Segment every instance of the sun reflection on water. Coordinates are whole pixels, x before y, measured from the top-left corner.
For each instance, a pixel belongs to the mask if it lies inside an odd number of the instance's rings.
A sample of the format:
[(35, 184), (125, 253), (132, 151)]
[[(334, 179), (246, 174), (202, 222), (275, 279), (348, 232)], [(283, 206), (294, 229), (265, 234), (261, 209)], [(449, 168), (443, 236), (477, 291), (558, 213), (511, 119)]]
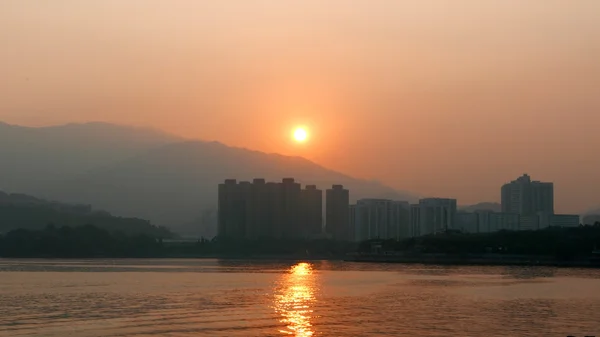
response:
[(315, 300), (315, 276), (313, 273), (312, 265), (308, 263), (298, 263), (290, 268), (289, 273), (283, 275), (276, 290), (275, 299), (275, 310), (281, 315), (280, 322), (286, 325), (286, 329), (279, 330), (282, 334), (300, 337), (304, 337), (313, 336), (314, 332), (311, 322), (313, 315), (313, 311), (311, 305)]

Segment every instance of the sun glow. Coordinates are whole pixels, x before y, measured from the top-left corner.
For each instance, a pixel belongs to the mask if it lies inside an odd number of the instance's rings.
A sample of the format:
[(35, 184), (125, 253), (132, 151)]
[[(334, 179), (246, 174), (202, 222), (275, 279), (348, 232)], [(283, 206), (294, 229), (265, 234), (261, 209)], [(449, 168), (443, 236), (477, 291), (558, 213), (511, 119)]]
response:
[(308, 263), (300, 263), (291, 267), (290, 272), (291, 274), (296, 275), (302, 276), (312, 274), (312, 266)]
[(299, 127), (295, 129), (293, 133), (293, 137), (296, 142), (304, 142), (307, 140), (308, 136), (308, 134), (305, 128), (301, 127)]

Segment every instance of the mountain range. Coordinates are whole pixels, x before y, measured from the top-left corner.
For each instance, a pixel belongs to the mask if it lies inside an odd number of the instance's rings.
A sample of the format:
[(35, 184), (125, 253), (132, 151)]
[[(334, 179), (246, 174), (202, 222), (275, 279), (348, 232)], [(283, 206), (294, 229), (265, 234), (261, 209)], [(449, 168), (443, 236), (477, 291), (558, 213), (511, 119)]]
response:
[(304, 158), (272, 154), (224, 145), (220, 143), (185, 139), (156, 130), (103, 123), (70, 124), (52, 127), (31, 128), (0, 123), (0, 190), (23, 193), (63, 202), (91, 204), (115, 215), (148, 219), (157, 225), (163, 225), (185, 234), (211, 236), (215, 234), (217, 185), (225, 179), (249, 180), (258, 177), (277, 182), (285, 177), (293, 177), (303, 184), (315, 184), (323, 190), (334, 184), (342, 184), (350, 189), (352, 200), (365, 197), (389, 198), (414, 202), (418, 196), (408, 192), (396, 190), (377, 182), (354, 178), (321, 166)]

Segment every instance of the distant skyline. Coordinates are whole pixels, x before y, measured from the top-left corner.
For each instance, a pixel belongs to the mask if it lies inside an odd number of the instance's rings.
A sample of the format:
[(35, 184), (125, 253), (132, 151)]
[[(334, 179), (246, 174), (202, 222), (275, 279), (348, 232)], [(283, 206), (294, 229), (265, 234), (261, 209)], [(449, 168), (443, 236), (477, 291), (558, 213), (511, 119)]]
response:
[[(600, 206), (600, 131), (600, 24), (597, 20), (600, 2), (593, 0), (568, 1), (462, 0), (394, 1), (390, 0), (353, 2), (308, 0), (204, 1), (129, 0), (79, 1), (7, 0), (0, 2), (0, 48), (0, 121), (21, 125), (42, 126), (78, 122), (99, 121), (156, 128), (177, 135), (263, 151), (302, 156), (330, 168), (424, 195), (457, 198), (461, 204), (500, 200), (500, 186), (527, 172), (536, 180), (554, 182), (556, 211), (569, 214)], [(311, 137), (303, 144), (293, 142), (290, 135), (295, 127), (304, 125)]]

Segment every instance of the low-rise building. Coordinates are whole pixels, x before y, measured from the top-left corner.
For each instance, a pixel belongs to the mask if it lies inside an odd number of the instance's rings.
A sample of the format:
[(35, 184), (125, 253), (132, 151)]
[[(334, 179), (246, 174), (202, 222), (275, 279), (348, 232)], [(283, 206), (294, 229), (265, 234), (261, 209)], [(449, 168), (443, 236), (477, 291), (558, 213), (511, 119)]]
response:
[(526, 216), (520, 216), (519, 221), (519, 230), (538, 230), (539, 228), (539, 216), (537, 215), (530, 215)]
[(561, 214), (545, 214), (541, 213), (538, 214), (539, 218), (539, 228), (541, 229), (549, 227), (578, 227), (580, 224), (580, 219), (579, 215)]
[(488, 227), (489, 232), (494, 232), (502, 230), (510, 230), (514, 231), (519, 230), (519, 226), (520, 216), (519, 214), (503, 212), (492, 212), (488, 214), (489, 218)]
[(479, 217), (477, 213), (465, 212), (456, 212), (455, 222), (452, 229), (460, 231), (464, 233), (479, 233)]
[(496, 232), (502, 230), (519, 230), (519, 222), (520, 216), (514, 213), (498, 212), (483, 210), (471, 213), (467, 212), (459, 212), (456, 214), (455, 229), (459, 230), (465, 233), (485, 233)]

